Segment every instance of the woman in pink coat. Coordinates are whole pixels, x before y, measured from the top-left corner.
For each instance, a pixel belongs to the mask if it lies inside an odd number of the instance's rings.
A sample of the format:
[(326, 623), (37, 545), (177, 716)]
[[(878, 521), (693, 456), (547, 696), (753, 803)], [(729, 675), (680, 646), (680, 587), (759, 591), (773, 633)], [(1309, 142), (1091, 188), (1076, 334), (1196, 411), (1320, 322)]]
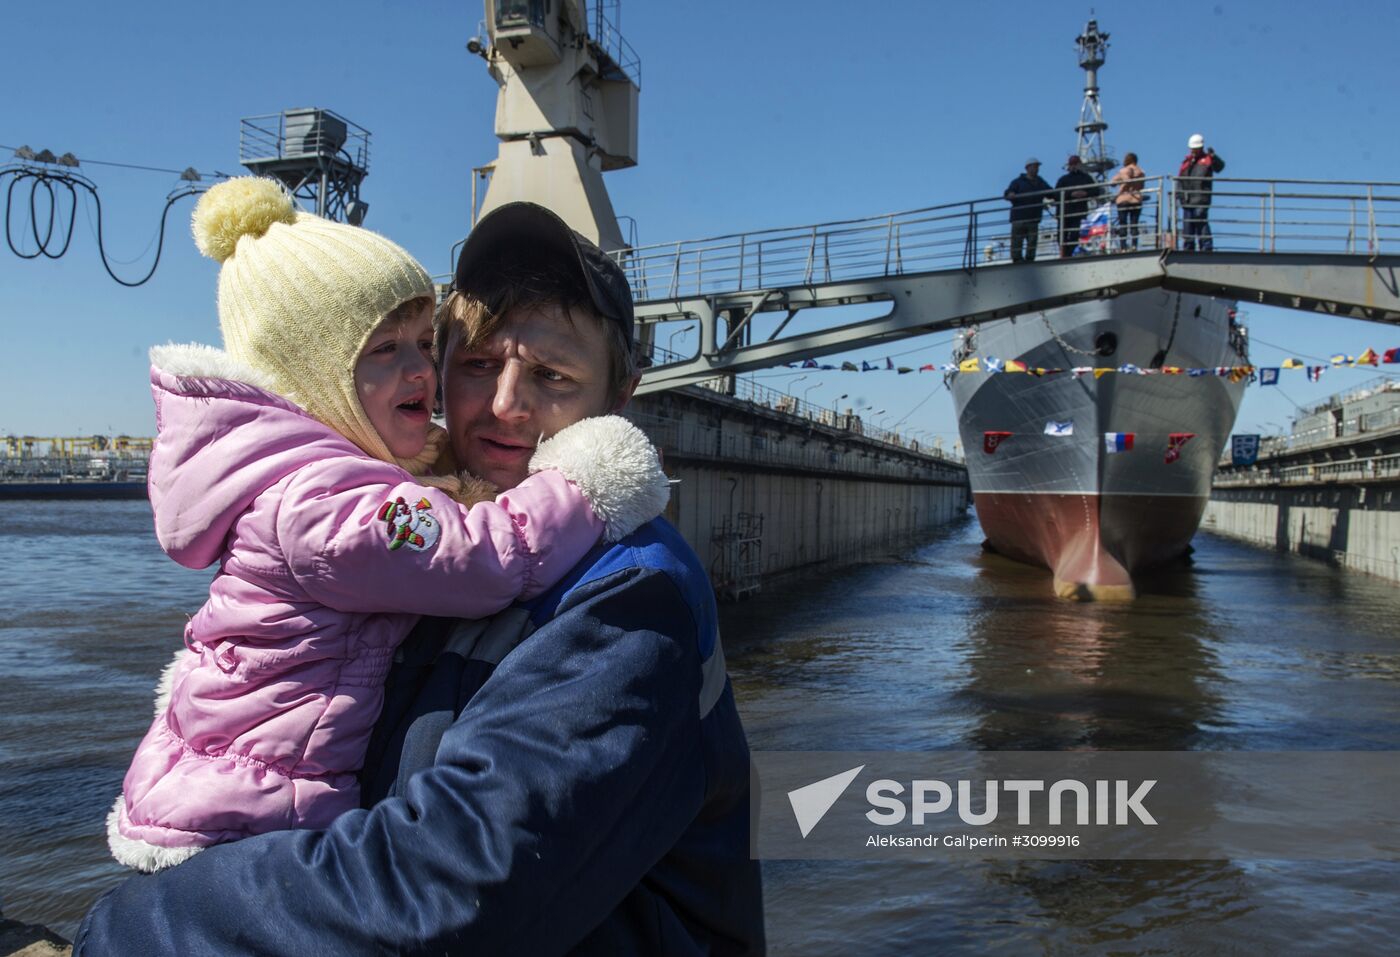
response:
[(402, 249), (374, 233), (300, 213), (271, 180), (244, 178), (217, 185), (202, 198), (193, 217), (199, 249), (220, 262), (219, 314), (225, 349), (169, 345), (151, 350), (158, 435), (150, 463), (149, 491), (160, 545), (178, 562), (194, 569), (218, 564), (208, 600), (185, 627), (185, 650), (163, 674), (153, 724), (139, 746), (108, 822), (109, 845), (119, 861), (147, 872), (176, 864), (207, 846), (277, 829), (323, 827), (359, 802), (356, 781), (395, 649), (421, 614), (479, 618), (541, 592), (561, 578), (602, 536), (615, 541), (661, 512), (669, 492), (654, 451), (641, 432), (617, 416), (584, 420), (539, 444), (528, 481), (490, 501), (470, 476), (424, 474), (445, 455), (444, 431), (429, 421), (437, 384), (431, 353), (433, 286), (419, 264)]

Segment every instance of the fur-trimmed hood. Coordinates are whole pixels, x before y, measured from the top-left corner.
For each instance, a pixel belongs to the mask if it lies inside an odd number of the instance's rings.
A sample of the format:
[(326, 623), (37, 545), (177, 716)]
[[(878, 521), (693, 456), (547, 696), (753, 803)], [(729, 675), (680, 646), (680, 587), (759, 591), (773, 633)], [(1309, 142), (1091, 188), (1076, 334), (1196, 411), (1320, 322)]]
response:
[(204, 344), (192, 343), (184, 344), (169, 343), (155, 346), (149, 350), (150, 363), (153, 368), (181, 377), (222, 379), (227, 381), (247, 384), (275, 394), (276, 390), (272, 377), (235, 359), (222, 349)]
[(271, 379), (211, 346), (169, 344), (151, 349), (151, 384), (156, 406), (157, 438), (150, 460), (148, 487), (159, 543), (178, 563), (201, 569), (218, 560), (233, 524), (259, 493), (311, 462), (346, 456), (362, 458), (365, 453), (287, 398), (270, 390)]

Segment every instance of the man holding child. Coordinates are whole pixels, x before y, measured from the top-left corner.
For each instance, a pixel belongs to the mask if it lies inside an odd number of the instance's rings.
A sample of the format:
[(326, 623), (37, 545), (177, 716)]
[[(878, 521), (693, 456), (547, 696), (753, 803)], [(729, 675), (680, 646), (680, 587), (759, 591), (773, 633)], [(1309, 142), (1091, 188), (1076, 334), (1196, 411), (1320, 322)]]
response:
[[(764, 950), (759, 865), (749, 857), (749, 757), (720, 646), (712, 589), (694, 554), (670, 525), (658, 518), (616, 544), (599, 544), (551, 591), (480, 623), (424, 618), (399, 650), (361, 778), (363, 809), (347, 812), (324, 830), (279, 831), (209, 848), (176, 868), (126, 880), (91, 909), (75, 941), (75, 954), (390, 953), (750, 954)], [(521, 482), (538, 442), (576, 421), (622, 409), (639, 381), (631, 296), (623, 272), (608, 256), (543, 207), (514, 202), (482, 218), (462, 250), (452, 294), (440, 309), (436, 340), (450, 444), (458, 464), (506, 491)]]

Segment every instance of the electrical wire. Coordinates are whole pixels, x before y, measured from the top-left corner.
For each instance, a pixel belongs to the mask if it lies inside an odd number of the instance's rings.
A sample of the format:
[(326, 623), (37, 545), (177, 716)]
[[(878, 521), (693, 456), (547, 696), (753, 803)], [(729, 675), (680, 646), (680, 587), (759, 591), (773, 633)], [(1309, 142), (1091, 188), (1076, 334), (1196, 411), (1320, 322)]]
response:
[[(37, 248), (33, 254), (23, 253), (13, 244), (11, 226), (11, 215), (14, 203), (14, 191), (21, 179), (12, 180), (6, 192), (5, 224), (7, 241), (15, 254), (25, 259), (34, 259), (42, 255), (55, 260), (65, 254), (71, 243), (75, 221), (76, 193), (71, 183), (60, 182), (68, 190), (70, 203), (67, 229), (63, 232), (63, 244), (54, 252), (50, 252), (49, 247), (52, 241), (55, 223), (58, 218), (58, 203), (52, 186), (46, 181), (41, 181), (30, 189), (28, 207), (31, 229)], [(43, 186), (48, 199), (48, 223), (43, 237), (39, 237), (38, 214), (35, 204), (39, 184)]]
[[(154, 232), (140, 252), (128, 259), (121, 259), (114, 257), (109, 257), (111, 262), (124, 266), (132, 265), (145, 259), (157, 240), (158, 234)], [(89, 234), (96, 243), (97, 237), (96, 223), (93, 214), (93, 204), (90, 199), (83, 204)]]
[(931, 391), (902, 417), (894, 423), (891, 429), (896, 429), (912, 415), (930, 399), (940, 391), (936, 388)]
[[(171, 207), (181, 199), (202, 193), (206, 187), (192, 185), (179, 188), (168, 194), (159, 221), (154, 260), (148, 272), (138, 280), (125, 280), (112, 270), (112, 260), (105, 248), (102, 205), (96, 184), (82, 175), (69, 171), (25, 164), (0, 167), (0, 184), (9, 179), (5, 192), (5, 239), (11, 251), (22, 259), (35, 259), (41, 256), (56, 260), (66, 254), (71, 245), (80, 190), (90, 197), (96, 209), (96, 238), (100, 259), (107, 274), (119, 284), (131, 288), (142, 285), (151, 279), (159, 264), (163, 249), (164, 235)], [(16, 242), (13, 220), (16, 202), (16, 189), (27, 183), (29, 189), (27, 207), (30, 233), (37, 249), (31, 253), (24, 252)], [(66, 207), (67, 228), (59, 230), (63, 244), (55, 246), (55, 226), (64, 219), (63, 212)], [(47, 209), (41, 217), (38, 200), (41, 195), (46, 199)], [(55, 191), (56, 186), (68, 191), (65, 206), (62, 194)], [(47, 221), (41, 230), (40, 219)]]
[(1299, 412), (1303, 411), (1303, 407), (1284, 391), (1281, 387), (1277, 387), (1278, 394), (1280, 395), (1293, 405)]
[[(98, 165), (135, 170), (174, 174), (178, 176), (183, 175), (190, 170), (179, 170), (129, 163), (88, 159), (84, 158), (79, 161), (85, 165)], [(226, 179), (231, 178), (230, 174), (215, 171), (211, 174), (200, 174), (201, 180), (205, 178)], [(16, 154), (20, 148), (0, 144), (0, 151), (9, 151)]]

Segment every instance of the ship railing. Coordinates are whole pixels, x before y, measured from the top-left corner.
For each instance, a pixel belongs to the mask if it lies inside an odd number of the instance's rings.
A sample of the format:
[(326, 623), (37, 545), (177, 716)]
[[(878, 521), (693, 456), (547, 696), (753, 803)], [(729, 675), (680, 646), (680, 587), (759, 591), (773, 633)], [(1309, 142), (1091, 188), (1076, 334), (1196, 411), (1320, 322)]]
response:
[[(969, 270), (1011, 262), (1009, 204), (999, 195), (874, 216), (634, 247), (613, 253), (623, 266), (639, 301), (674, 300), (872, 279), (958, 268)], [(1374, 254), (1400, 248), (1400, 182), (1214, 178), (1208, 215), (1214, 249), (1262, 253)], [(1090, 235), (1075, 255), (1185, 247), (1180, 197), (1198, 190), (1198, 184), (1166, 175), (1144, 178), (1140, 220), (1131, 235), (1127, 226), (1097, 224), (1097, 212), (1105, 205), (1113, 215), (1116, 187), (1104, 182), (1088, 205)], [(1057, 258), (1059, 236), (1080, 236), (1052, 189), (1040, 225), (1036, 259)]]

